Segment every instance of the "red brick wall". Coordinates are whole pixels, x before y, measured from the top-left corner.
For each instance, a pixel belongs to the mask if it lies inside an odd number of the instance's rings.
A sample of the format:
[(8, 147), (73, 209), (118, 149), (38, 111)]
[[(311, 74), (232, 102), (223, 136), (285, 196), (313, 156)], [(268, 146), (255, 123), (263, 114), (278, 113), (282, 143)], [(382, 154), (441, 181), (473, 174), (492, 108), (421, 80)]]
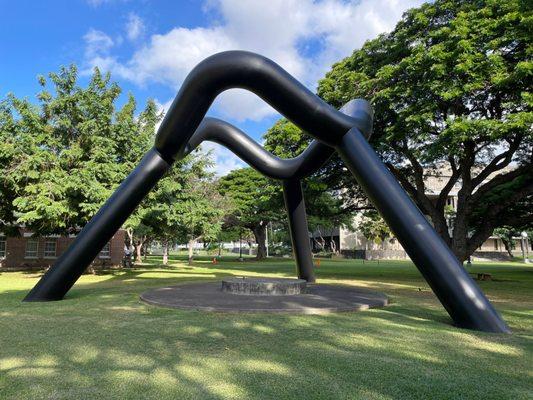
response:
[[(7, 237), (6, 244), (6, 255), (5, 259), (0, 259), (0, 267), (7, 268), (45, 268), (51, 266), (56, 260), (68, 247), (75, 238), (62, 236), (55, 238), (56, 242), (56, 258), (45, 258), (44, 253), (45, 241), (49, 238), (43, 237), (38, 237), (38, 253), (37, 258), (26, 258), (25, 256), (28, 237), (23, 237), (23, 231), (21, 231), (21, 235), (17, 237)], [(96, 257), (92, 264), (96, 266), (120, 266), (124, 255), (124, 250), (125, 230), (119, 230), (113, 237), (110, 242), (110, 258), (106, 258)]]

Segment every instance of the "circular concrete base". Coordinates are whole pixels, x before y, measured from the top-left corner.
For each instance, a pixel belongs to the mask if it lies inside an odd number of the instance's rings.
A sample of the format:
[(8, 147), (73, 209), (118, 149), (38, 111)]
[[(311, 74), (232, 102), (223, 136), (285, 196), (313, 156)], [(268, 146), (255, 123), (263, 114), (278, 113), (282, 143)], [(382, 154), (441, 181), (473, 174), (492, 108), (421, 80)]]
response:
[(140, 296), (141, 300), (150, 304), (158, 306), (182, 309), (221, 312), (252, 312), (285, 313), (320, 314), (335, 312), (357, 311), (386, 306), (388, 302), (387, 296), (381, 293), (355, 287), (334, 285), (307, 285), (306, 293), (293, 295), (257, 296), (246, 296), (229, 293), (221, 291), (221, 282), (194, 282), (151, 290), (144, 293)]
[(272, 278), (237, 277), (236, 277), (232, 278), (227, 278), (222, 280), (221, 291), (238, 295), (263, 296), (295, 295), (305, 293), (307, 282), (302, 279)]

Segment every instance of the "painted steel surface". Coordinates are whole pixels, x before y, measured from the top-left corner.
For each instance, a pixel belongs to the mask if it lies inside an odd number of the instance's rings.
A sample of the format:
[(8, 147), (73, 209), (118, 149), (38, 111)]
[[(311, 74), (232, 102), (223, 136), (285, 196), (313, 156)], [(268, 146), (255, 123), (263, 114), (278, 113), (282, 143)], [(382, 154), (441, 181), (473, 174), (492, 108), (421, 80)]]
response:
[[(381, 214), (454, 321), (457, 326), (490, 332), (510, 332), (508, 327), (476, 284), (382, 162), (365, 139), (362, 133), (369, 134), (372, 123), (372, 111), (367, 102), (355, 101), (348, 103), (342, 111), (336, 110), (317, 97), (271, 60), (249, 52), (233, 51), (216, 54), (201, 62), (187, 77), (162, 123), (156, 136), (155, 146), (82, 231), (70, 248), (63, 254), (26, 297), (25, 301), (44, 301), (61, 299), (102, 248), (176, 159), (182, 157), (203, 140), (213, 140), (228, 146), (257, 169), (269, 176), (284, 180), (284, 192), (295, 250), (301, 244), (301, 254), (311, 255), (300, 238), (307, 227), (301, 191), (295, 183), (321, 166), (331, 154), (331, 147), (338, 152), (369, 198)], [(230, 125), (218, 120), (204, 119), (206, 112), (218, 94), (229, 88), (243, 88), (254, 92), (302, 129), (316, 139), (301, 157), (290, 160), (282, 160), (274, 157)]]

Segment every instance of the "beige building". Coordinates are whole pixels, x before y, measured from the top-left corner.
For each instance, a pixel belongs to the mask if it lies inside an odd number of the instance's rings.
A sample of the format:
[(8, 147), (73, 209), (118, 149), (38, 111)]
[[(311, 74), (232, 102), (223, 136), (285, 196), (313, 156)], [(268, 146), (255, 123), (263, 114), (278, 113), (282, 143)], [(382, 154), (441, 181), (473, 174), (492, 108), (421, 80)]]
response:
[[(323, 247), (328, 251), (337, 251), (348, 257), (370, 259), (408, 259), (406, 252), (396, 238), (391, 238), (382, 243), (377, 243), (366, 238), (357, 228), (362, 218), (362, 213), (355, 216), (353, 224), (354, 229), (336, 228), (328, 230), (312, 232), (311, 239), (313, 251), (320, 251)], [(509, 257), (502, 240), (496, 236), (490, 236), (474, 254), (473, 259), (483, 260), (508, 259)], [(444, 169), (438, 170), (425, 176), (426, 195), (436, 200), (440, 192), (451, 176), (451, 171)], [(461, 186), (459, 181), (450, 191), (447, 201), (447, 205), (451, 210), (456, 210), (457, 204), (457, 193)], [(533, 254), (532, 244), (529, 239), (525, 244), (518, 236), (515, 240), (515, 255), (522, 255), (521, 245), (529, 246), (529, 252)]]

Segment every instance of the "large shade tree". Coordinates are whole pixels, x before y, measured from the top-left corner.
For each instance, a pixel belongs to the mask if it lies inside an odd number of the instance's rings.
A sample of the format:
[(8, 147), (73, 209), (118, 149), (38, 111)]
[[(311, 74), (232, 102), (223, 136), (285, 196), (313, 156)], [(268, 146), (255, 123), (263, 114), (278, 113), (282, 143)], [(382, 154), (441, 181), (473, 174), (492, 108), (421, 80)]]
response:
[(11, 95), (0, 103), (0, 214), (0, 223), (4, 229), (21, 223), (37, 234), (62, 233), (76, 231), (87, 223), (116, 187), (134, 167), (153, 139), (153, 125), (150, 120), (156, 108), (154, 102), (149, 102), (145, 110), (136, 118), (136, 102), (131, 95), (121, 108), (117, 109), (115, 103), (120, 93), (120, 88), (110, 81), (110, 75), (102, 75), (97, 68), (85, 89), (77, 85), (77, 71), (75, 65), (49, 75), (48, 81), (43, 77), (38, 78), (43, 90), (37, 96), (37, 103)]
[[(130, 95), (122, 107), (115, 106), (122, 90), (111, 79), (109, 74), (103, 75), (96, 68), (86, 88), (79, 86), (76, 66), (71, 66), (49, 75), (49, 79), (38, 78), (43, 90), (37, 96), (37, 104), (10, 95), (0, 103), (0, 231), (14, 230), (21, 224), (38, 235), (54, 233), (75, 233), (85, 225), (118, 186), (134, 168), (153, 143), (156, 126), (162, 116), (155, 103), (149, 100), (144, 110), (137, 114), (135, 99)], [(129, 244), (134, 246), (139, 260), (142, 246), (149, 240), (159, 240), (166, 244), (179, 240), (188, 241), (202, 237), (217, 236), (224, 208), (214, 184), (212, 174), (206, 172), (210, 156), (198, 151), (175, 164), (124, 225), (128, 233)]]
[[(500, 226), (518, 226), (533, 220), (532, 105), (533, 70), (531, 56), (533, 49), (531, 38), (532, 14), (527, 2), (516, 0), (503, 1), (489, 0), (437, 0), (406, 13), (393, 31), (368, 42), (359, 50), (335, 65), (318, 86), (318, 94), (336, 108), (353, 98), (364, 98), (371, 101), (375, 111), (373, 145), (402, 185), (460, 260), (465, 260)], [(428, 174), (437, 174), (448, 170), (442, 190), (430, 196), (425, 179)], [(452, 216), (447, 208), (447, 199), (458, 186), (456, 209)], [(348, 174), (338, 167), (331, 178), (341, 183)]]

